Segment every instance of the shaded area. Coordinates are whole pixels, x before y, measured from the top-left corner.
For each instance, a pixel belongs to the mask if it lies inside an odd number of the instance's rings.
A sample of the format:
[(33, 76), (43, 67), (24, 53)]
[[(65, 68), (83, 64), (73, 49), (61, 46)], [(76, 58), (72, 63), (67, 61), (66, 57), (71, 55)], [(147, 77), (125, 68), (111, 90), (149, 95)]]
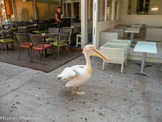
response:
[(55, 69), (63, 65), (80, 56), (81, 56), (81, 52), (70, 52), (70, 54), (67, 53), (69, 52), (62, 52), (61, 56), (61, 60), (59, 60), (57, 53), (58, 52), (56, 52), (53, 57), (53, 55), (46, 57), (45, 64), (44, 66), (43, 63), (43, 57), (41, 56), (40, 55), (38, 51), (35, 51), (33, 63), (30, 62), (30, 58), (28, 54), (27, 50), (24, 50), (21, 52), (20, 61), (18, 61), (18, 51), (12, 51), (14, 50), (10, 51), (9, 52), (9, 53), (8, 57), (5, 51), (2, 51), (1, 55), (0, 53), (0, 62), (3, 62), (16, 65), (19, 66), (30, 68), (37, 70), (39, 70), (45, 72), (50, 72)]

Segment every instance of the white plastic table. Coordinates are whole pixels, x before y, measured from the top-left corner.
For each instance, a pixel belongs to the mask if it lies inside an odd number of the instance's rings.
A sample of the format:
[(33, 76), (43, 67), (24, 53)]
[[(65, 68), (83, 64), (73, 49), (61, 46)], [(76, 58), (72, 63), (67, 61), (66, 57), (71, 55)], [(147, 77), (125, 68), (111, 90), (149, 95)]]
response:
[(140, 32), (140, 28), (135, 28), (132, 27), (128, 28), (123, 32), (127, 33), (131, 33), (131, 44), (132, 44), (134, 39), (134, 35), (135, 33), (139, 33)]
[(157, 53), (157, 51), (156, 42), (150, 42), (142, 41), (138, 41), (134, 49), (135, 52), (142, 52), (143, 53), (141, 65), (141, 70), (139, 71), (134, 72), (133, 74), (137, 74), (144, 75), (149, 77), (153, 77), (152, 76), (144, 71), (145, 67), (146, 54), (149, 53)]

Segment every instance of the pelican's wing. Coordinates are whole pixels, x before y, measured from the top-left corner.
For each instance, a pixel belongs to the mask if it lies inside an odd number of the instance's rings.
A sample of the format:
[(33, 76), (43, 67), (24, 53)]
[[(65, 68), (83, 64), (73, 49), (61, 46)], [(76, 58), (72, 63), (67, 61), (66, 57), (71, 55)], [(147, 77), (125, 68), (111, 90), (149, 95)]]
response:
[(59, 80), (60, 79), (63, 80), (67, 80), (75, 76), (76, 76), (76, 72), (72, 69), (69, 67), (68, 67), (64, 69), (62, 73), (57, 76)]

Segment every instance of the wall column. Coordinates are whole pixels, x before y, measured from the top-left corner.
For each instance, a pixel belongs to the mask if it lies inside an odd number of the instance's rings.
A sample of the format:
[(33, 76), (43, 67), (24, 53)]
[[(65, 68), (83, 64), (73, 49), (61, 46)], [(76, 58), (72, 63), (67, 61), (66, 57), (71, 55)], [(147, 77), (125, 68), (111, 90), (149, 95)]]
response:
[(99, 40), (97, 40), (97, 36), (99, 35), (97, 35), (98, 25), (97, 27), (98, 19), (98, 0), (94, 0), (93, 5), (93, 44), (97, 49), (99, 46)]
[(34, 17), (36, 21), (38, 19), (37, 12), (36, 4), (36, 0), (33, 0), (33, 5)]
[(115, 0), (113, 0), (112, 3), (112, 11), (111, 16), (112, 14), (111, 19), (113, 22), (115, 19)]
[(71, 2), (71, 12), (72, 20), (74, 17), (74, 4), (75, 3)]
[(19, 20), (18, 19), (17, 16), (16, 5), (15, 0), (12, 0), (12, 3), (14, 16), (15, 21)]
[(81, 41), (82, 47), (81, 46), (82, 50), (84, 47), (88, 42), (88, 36), (87, 32), (88, 34), (87, 26), (88, 28), (87, 17), (87, 0), (81, 0), (81, 33), (82, 37)]

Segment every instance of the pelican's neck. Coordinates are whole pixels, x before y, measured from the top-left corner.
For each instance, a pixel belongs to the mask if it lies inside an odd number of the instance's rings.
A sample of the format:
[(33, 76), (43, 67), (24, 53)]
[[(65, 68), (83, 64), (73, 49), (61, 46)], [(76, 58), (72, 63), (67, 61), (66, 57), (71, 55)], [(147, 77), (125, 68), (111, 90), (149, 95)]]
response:
[(84, 54), (86, 61), (86, 65), (89, 67), (91, 67), (91, 64), (89, 55), (86, 53)]

